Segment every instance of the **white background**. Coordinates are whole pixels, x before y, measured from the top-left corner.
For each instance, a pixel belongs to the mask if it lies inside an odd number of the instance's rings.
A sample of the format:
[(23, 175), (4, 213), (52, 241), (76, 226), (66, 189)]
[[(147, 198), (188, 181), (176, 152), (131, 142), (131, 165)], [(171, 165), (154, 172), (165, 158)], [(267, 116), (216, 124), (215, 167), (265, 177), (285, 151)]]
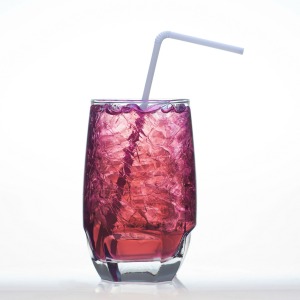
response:
[(90, 260), (82, 224), (82, 193), (84, 160), (90, 98), (141, 98), (155, 36), (161, 31), (169, 30), (244, 47), (245, 51), (243, 56), (168, 39), (163, 43), (153, 84), (151, 98), (189, 98), (191, 102), (197, 165), (198, 204), (197, 227), (193, 232), (189, 252), (178, 276), (184, 283), (189, 277), (204, 282), (285, 282), (300, 284), (300, 94), (299, 90), (300, 66), (300, 6), (298, 0), (226, 0), (171, 0), (75, 0), (1, 0), (0, 7), (0, 281), (35, 280), (64, 274), (73, 278), (92, 278), (97, 282), (98, 278)]

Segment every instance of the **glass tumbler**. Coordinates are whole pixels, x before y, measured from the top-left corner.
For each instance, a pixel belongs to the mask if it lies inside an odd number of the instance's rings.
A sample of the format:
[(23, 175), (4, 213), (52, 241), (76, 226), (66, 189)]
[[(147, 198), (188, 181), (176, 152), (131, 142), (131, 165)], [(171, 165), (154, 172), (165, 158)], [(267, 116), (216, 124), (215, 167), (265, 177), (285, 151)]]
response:
[(189, 246), (190, 233), (196, 224), (196, 190), (195, 169), (191, 114), (188, 99), (177, 100), (148, 100), (146, 109), (143, 100), (92, 100), (90, 111), (85, 163), (83, 217), (85, 230), (94, 266), (102, 279), (116, 282), (127, 281), (159, 282), (173, 280)]

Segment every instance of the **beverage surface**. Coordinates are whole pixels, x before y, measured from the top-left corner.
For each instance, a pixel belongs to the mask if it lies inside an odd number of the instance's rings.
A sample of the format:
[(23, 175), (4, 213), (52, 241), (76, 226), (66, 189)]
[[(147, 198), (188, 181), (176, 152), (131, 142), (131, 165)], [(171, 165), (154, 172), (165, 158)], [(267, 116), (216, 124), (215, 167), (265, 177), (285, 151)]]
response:
[(184, 235), (188, 234), (195, 226), (196, 218), (196, 191), (194, 154), (190, 108), (183, 104), (163, 106), (156, 105), (144, 111), (136, 105), (127, 105), (120, 107), (108, 104), (91, 106), (87, 145), (84, 190), (84, 226), (94, 258), (104, 261), (108, 259), (119, 261), (133, 261), (166, 260), (174, 256), (177, 252)]

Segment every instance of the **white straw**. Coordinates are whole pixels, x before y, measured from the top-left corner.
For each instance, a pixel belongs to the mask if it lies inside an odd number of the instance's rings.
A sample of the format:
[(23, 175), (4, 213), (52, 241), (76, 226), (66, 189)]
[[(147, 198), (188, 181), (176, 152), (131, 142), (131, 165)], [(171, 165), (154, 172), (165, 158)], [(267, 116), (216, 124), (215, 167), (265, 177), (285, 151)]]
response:
[(141, 105), (143, 109), (147, 107), (147, 103), (148, 101), (153, 79), (157, 61), (161, 45), (164, 39), (169, 38), (183, 41), (198, 44), (200, 45), (218, 49), (227, 51), (239, 54), (243, 54), (244, 49), (239, 47), (234, 46), (221, 43), (185, 35), (169, 31), (166, 31), (161, 33), (156, 37), (149, 67), (146, 81), (142, 98), (145, 102)]

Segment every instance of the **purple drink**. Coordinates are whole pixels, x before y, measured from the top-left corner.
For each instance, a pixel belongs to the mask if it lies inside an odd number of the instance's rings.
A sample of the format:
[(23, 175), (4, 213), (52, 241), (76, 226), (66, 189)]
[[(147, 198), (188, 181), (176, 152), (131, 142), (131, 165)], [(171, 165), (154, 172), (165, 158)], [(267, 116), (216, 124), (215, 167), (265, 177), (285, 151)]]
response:
[(90, 246), (95, 267), (102, 278), (117, 281), (158, 281), (171, 280), (175, 275), (187, 246), (187, 236), (196, 225), (196, 195), (194, 154), (190, 110), (187, 100), (149, 101), (149, 106), (145, 111), (140, 108), (141, 101), (122, 100), (116, 101), (94, 100), (91, 107), (86, 157), (84, 192), (84, 226)]

